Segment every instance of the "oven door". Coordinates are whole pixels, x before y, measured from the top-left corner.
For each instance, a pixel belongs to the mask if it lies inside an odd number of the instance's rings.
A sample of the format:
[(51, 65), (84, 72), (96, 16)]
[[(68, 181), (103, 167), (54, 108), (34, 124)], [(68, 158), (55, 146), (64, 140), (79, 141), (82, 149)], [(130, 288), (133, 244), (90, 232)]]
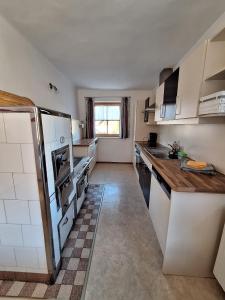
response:
[(69, 197), (71, 193), (73, 190), (73, 183), (70, 173), (61, 184), (57, 186), (57, 194), (59, 202), (62, 208), (62, 211), (63, 215), (64, 215), (69, 205)]
[(84, 173), (78, 181), (77, 184), (77, 198), (78, 200), (81, 196), (87, 185), (87, 175), (85, 174)]
[(141, 187), (143, 194), (147, 207), (149, 207), (150, 194), (151, 176), (151, 172), (148, 167), (145, 163), (141, 156), (140, 158), (139, 167), (138, 173), (139, 171), (139, 183)]
[(57, 183), (62, 180), (62, 179), (66, 174), (70, 172), (70, 152), (69, 145), (68, 145), (66, 146), (65, 146), (52, 152), (52, 158), (54, 174), (55, 182)]

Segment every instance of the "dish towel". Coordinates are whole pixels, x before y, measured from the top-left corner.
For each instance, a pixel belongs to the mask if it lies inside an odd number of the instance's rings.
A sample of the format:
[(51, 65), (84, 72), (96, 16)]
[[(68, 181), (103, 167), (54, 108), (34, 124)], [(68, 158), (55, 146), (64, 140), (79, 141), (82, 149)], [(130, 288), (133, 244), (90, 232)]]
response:
[(180, 168), (184, 171), (196, 173), (198, 173), (210, 175), (215, 175), (215, 169), (213, 165), (211, 164), (205, 163), (207, 162), (202, 162), (194, 161), (186, 159), (187, 160), (183, 160), (182, 159)]

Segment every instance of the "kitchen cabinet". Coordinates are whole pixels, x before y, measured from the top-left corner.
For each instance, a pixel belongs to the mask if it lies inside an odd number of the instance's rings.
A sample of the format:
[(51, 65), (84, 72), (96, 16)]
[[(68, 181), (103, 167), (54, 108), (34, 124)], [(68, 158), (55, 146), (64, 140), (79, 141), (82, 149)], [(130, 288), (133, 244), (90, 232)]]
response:
[(162, 188), (160, 184), (154, 175), (153, 173), (152, 176), (151, 181), (150, 202), (149, 207), (149, 211), (158, 240), (163, 254), (165, 253), (167, 236), (169, 218), (170, 210), (170, 200), (168, 196)]
[(222, 235), (218, 252), (213, 272), (216, 278), (222, 287), (225, 292), (225, 226), (224, 226)]
[(156, 100), (155, 105), (156, 103), (155, 112), (155, 119), (156, 123), (158, 121), (162, 121), (162, 117), (161, 117), (163, 105), (164, 91), (165, 84), (163, 82), (156, 90)]
[(225, 28), (215, 36), (210, 40), (209, 40), (207, 49), (206, 58), (204, 77), (205, 80), (225, 80), (225, 58), (224, 54), (225, 50)]
[(204, 42), (191, 52), (184, 60), (180, 65), (180, 69), (178, 87), (177, 101), (176, 112), (176, 119), (195, 118), (198, 114), (198, 110), (201, 88), (203, 79), (204, 65), (207, 42)]

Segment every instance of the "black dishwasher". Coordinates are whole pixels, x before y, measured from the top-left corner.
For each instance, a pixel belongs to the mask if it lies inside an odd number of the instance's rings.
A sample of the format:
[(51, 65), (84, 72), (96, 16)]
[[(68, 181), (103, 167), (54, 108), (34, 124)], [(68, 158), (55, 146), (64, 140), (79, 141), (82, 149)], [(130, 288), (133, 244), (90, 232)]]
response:
[(139, 181), (144, 197), (147, 207), (149, 207), (150, 188), (151, 182), (151, 172), (145, 163), (140, 155), (140, 153), (136, 148), (136, 165), (139, 176)]

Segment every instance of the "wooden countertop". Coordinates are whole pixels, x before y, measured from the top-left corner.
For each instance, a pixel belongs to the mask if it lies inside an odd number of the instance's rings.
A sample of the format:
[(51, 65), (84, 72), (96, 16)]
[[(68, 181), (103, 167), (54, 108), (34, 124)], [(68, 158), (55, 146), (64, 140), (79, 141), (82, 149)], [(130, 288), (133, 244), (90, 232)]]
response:
[(73, 146), (87, 147), (93, 143), (96, 143), (98, 140), (98, 138), (94, 138), (92, 139), (81, 139), (73, 141)]
[(218, 172), (214, 176), (202, 174), (198, 174), (182, 171), (180, 168), (180, 164), (179, 160), (165, 160), (156, 158), (152, 155), (148, 153), (144, 147), (147, 144), (143, 142), (136, 142), (136, 144), (149, 160), (155, 168), (164, 179), (171, 188), (173, 190), (177, 192), (193, 192), (212, 193), (216, 193), (225, 194), (225, 175)]

